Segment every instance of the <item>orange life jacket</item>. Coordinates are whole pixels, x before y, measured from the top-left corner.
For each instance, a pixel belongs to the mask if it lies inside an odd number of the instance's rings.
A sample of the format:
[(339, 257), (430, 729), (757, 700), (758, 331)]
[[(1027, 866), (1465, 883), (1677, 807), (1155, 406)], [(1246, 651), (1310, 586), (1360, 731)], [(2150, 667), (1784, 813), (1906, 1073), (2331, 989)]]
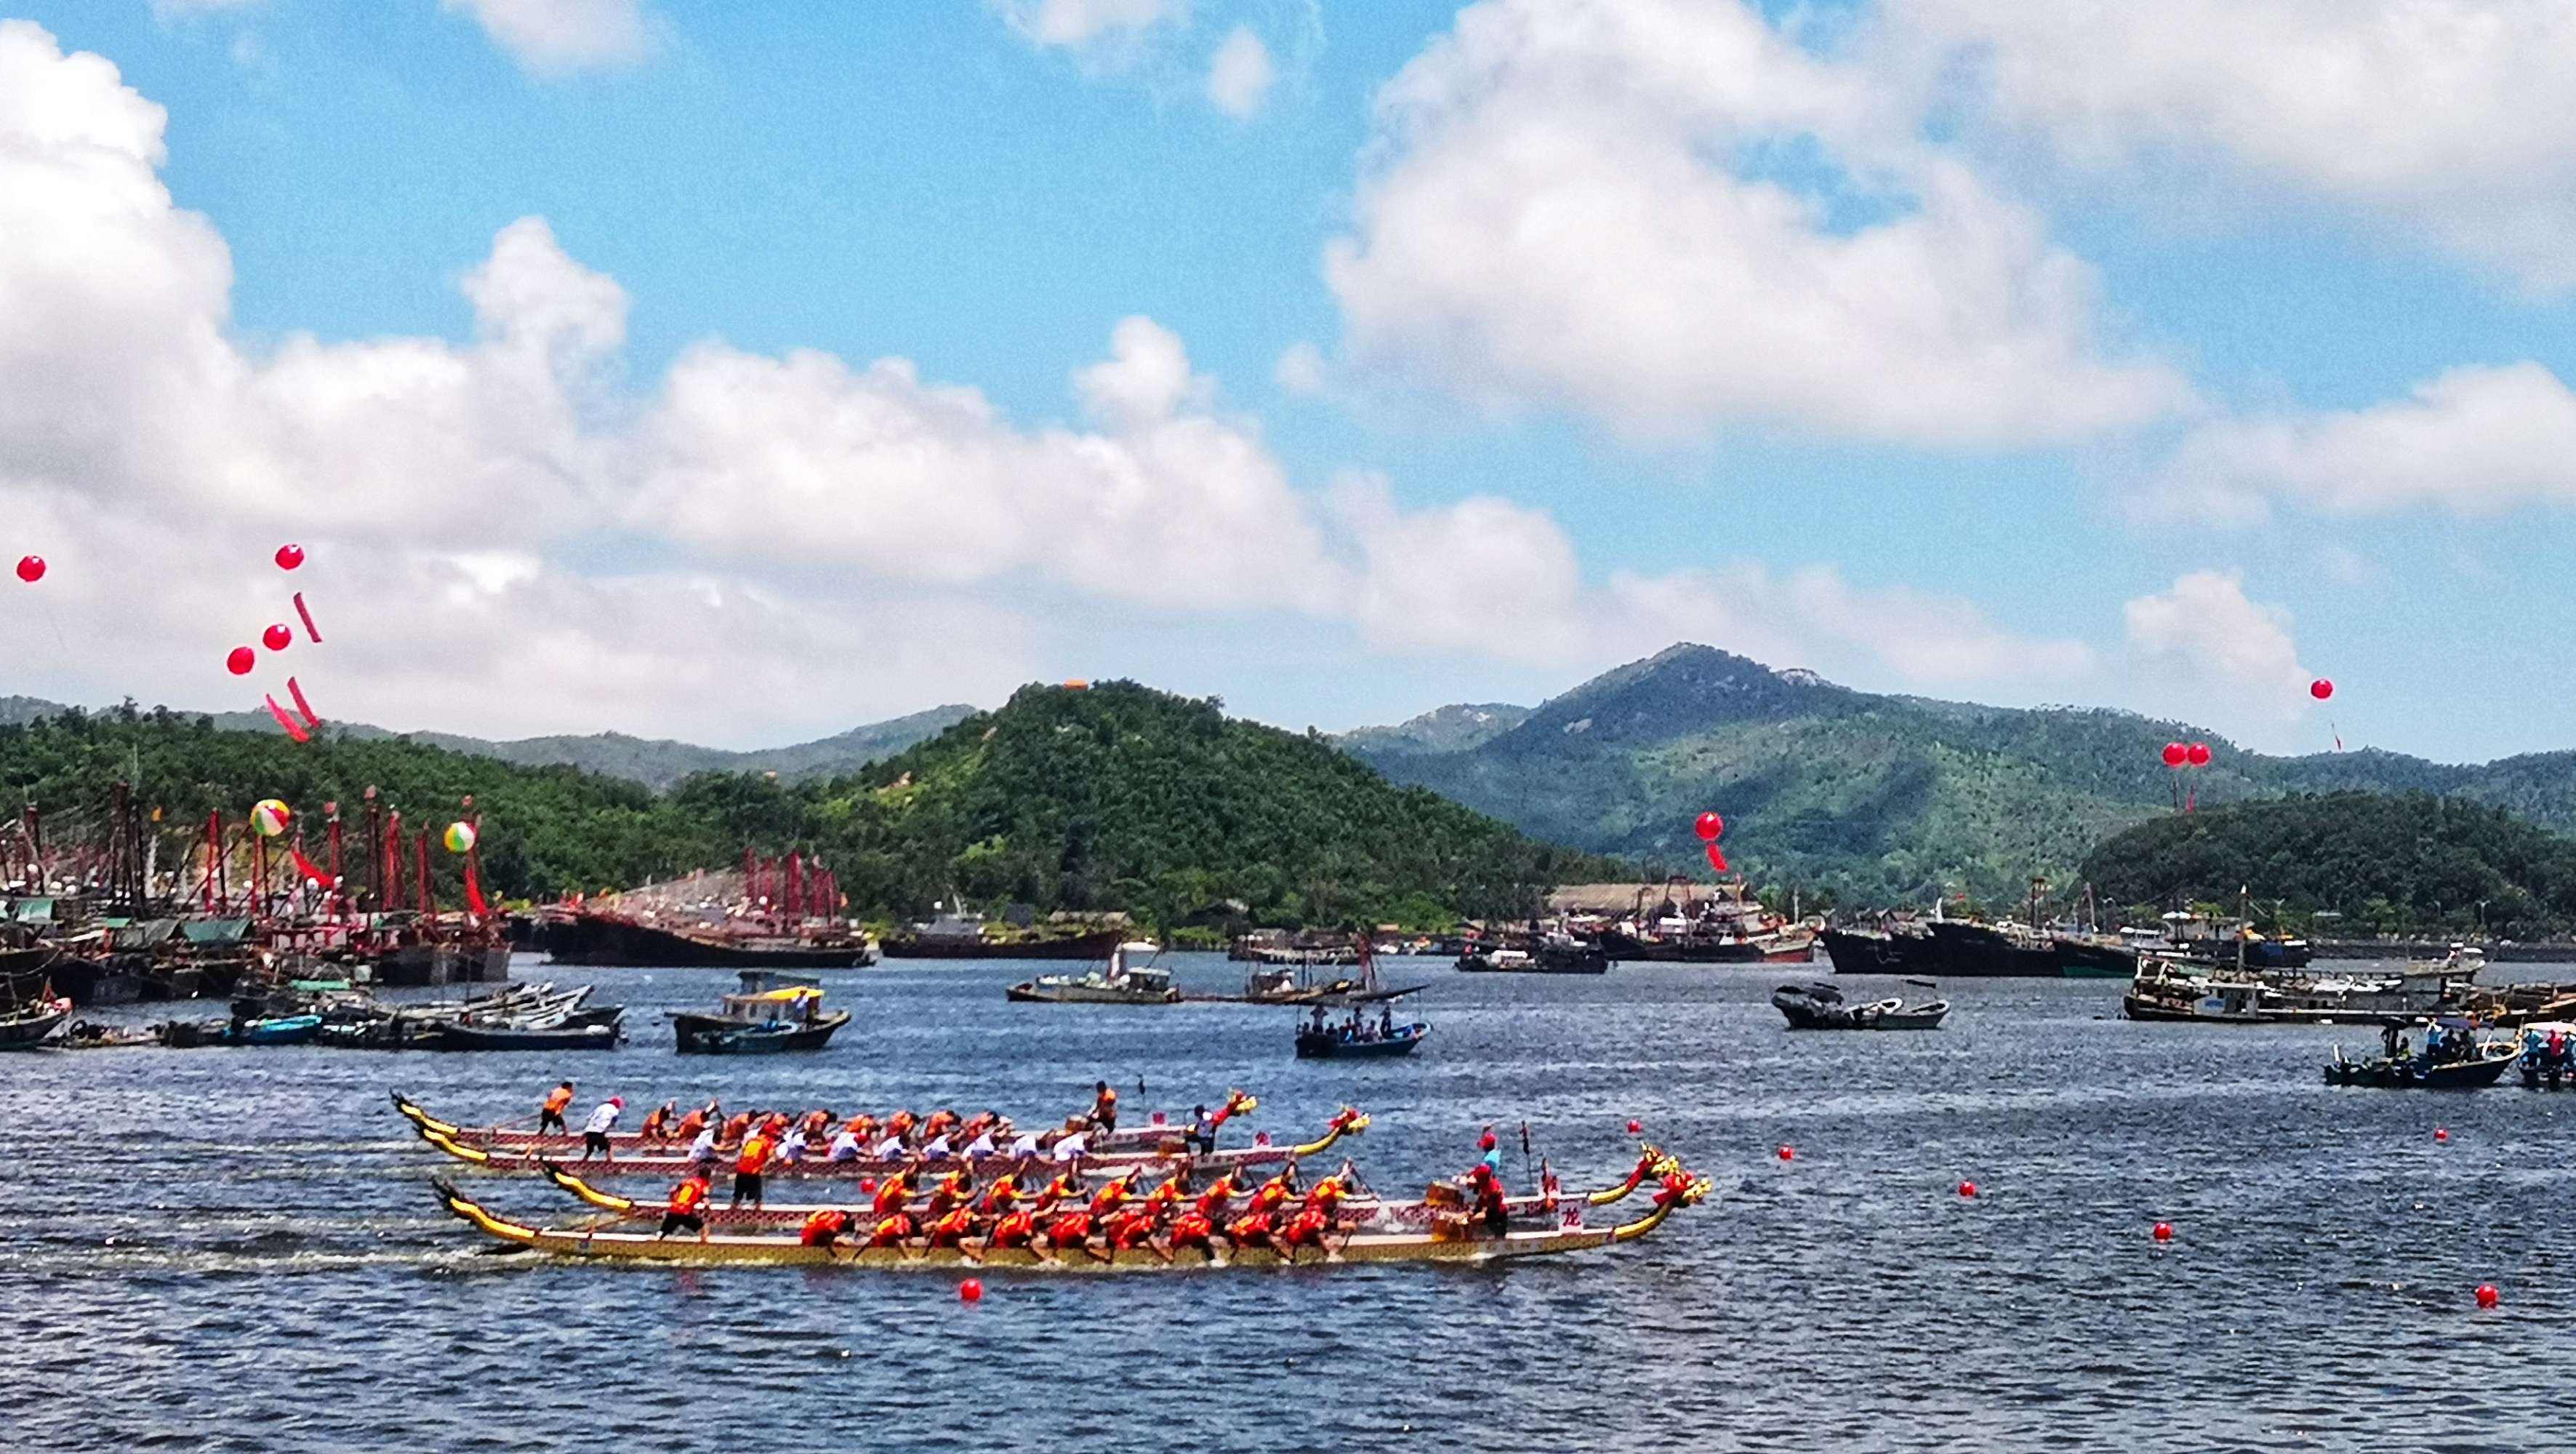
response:
[(670, 1212), (684, 1215), (694, 1213), (705, 1200), (708, 1192), (707, 1182), (692, 1177), (677, 1185), (671, 1194), (668, 1207)]
[(568, 1088), (558, 1087), (546, 1096), (542, 1107), (547, 1111), (558, 1115), (566, 1109), (574, 1097), (574, 1092)]
[(748, 1136), (743, 1142), (736, 1169), (738, 1173), (747, 1175), (758, 1174), (765, 1169), (771, 1149), (771, 1144), (765, 1133)]
[(707, 1123), (706, 1114), (702, 1111), (692, 1111), (684, 1116), (679, 1123), (675, 1133), (678, 1138), (694, 1139)]
[(751, 1127), (751, 1118), (748, 1113), (737, 1113), (726, 1121), (721, 1129), (719, 1139), (726, 1142), (737, 1142), (747, 1135)]
[(901, 1210), (910, 1196), (911, 1190), (907, 1177), (899, 1172), (888, 1176), (881, 1182), (872, 1203), (872, 1210), (881, 1217)]
[(800, 1234), (800, 1242), (804, 1245), (818, 1245), (828, 1236), (837, 1236), (846, 1231), (848, 1226), (848, 1214), (835, 1208), (814, 1212), (808, 1217)]

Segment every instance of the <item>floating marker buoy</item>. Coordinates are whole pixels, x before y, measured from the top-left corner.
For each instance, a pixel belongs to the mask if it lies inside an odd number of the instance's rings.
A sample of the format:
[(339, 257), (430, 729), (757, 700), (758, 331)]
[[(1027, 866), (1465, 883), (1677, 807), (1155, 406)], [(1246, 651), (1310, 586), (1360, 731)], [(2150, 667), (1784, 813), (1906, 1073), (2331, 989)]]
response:
[(2492, 1309), (2498, 1306), (2501, 1296), (2493, 1284), (2480, 1284), (2475, 1291), (2475, 1299), (2478, 1307), (2482, 1309)]
[(959, 1284), (958, 1295), (961, 1301), (971, 1303), (980, 1301), (985, 1289), (979, 1279), (968, 1278)]
[(1963, 1180), (1958, 1185), (1958, 1195), (1963, 1198), (1972, 1199), (1978, 1195), (1978, 1184), (1972, 1180)]
[(1627, 1122), (1627, 1133), (1634, 1135), (1642, 1132), (1642, 1122), (1636, 1119), (1632, 1119)]
[(1778, 1147), (1777, 1154), (1779, 1160), (1786, 1162), (1793, 1160), (1795, 1156), (1794, 1149), (1786, 1143)]
[(2159, 1221), (2153, 1225), (2152, 1234), (2154, 1239), (2159, 1242), (2169, 1242), (2174, 1237), (2174, 1230), (2169, 1222)]
[(2450, 1138), (2450, 1134), (2446, 1128), (2437, 1128), (2434, 1137), (2437, 1143), (2447, 1143)]
[(859, 1183), (858, 1190), (863, 1194), (873, 1194), (876, 1189), (876, 1180), (871, 1177), (863, 1177)]

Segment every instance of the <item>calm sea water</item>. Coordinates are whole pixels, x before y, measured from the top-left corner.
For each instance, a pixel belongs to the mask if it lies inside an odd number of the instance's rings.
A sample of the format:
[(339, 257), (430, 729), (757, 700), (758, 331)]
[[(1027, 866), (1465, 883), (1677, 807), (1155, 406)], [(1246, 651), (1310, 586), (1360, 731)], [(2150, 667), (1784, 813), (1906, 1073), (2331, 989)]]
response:
[[(60, 1053), (0, 1058), (3, 1446), (58, 1449), (1081, 1448), (1865, 1449), (2563, 1447), (2576, 1407), (2576, 1094), (2334, 1090), (2316, 1072), (2334, 1042), (2369, 1048), (2373, 1031), (2128, 1025), (2114, 983), (1953, 982), (1950, 1026), (1932, 1035), (1790, 1035), (1765, 1001), (1784, 971), (1623, 966), (1604, 978), (1460, 977), (1436, 961), (1392, 961), (1395, 977), (1428, 979), (1432, 1041), (1410, 1062), (1295, 1062), (1286, 1010), (1217, 1004), (1146, 1010), (1007, 1006), (1000, 992), (1023, 965), (887, 966), (847, 975), (837, 997), (859, 1015), (825, 1055), (765, 1062), (677, 1059), (655, 1010), (710, 1001), (731, 979), (719, 971), (588, 971), (603, 999), (628, 1003), (635, 1045), (605, 1056), (371, 1054), (306, 1048)], [(489, 1250), (434, 1208), (424, 1183), (449, 1166), (402, 1132), (389, 1087), (464, 1120), (517, 1118), (562, 1074), (641, 1109), (666, 1098), (1009, 1110), (1025, 1119), (1079, 1108), (1103, 1076), (1134, 1106), (1183, 1108), (1240, 1084), (1263, 1098), (1253, 1126), (1303, 1134), (1347, 1101), (1376, 1117), (1357, 1153), (1381, 1188), (1457, 1171), (1490, 1120), (1517, 1157), (1519, 1123), (1577, 1187), (1625, 1173), (1630, 1116), (1717, 1184), (1717, 1195), (1640, 1245), (1507, 1267), (990, 1276), (982, 1303), (961, 1305), (953, 1273), (579, 1267)], [(538, 1183), (478, 1181), (498, 1205), (545, 1214), (569, 1205)], [(1236, 988), (1240, 966), (1180, 956), (1185, 986)], [(2473, 1307), (2480, 1281), (2502, 1289), (2499, 1310)]]

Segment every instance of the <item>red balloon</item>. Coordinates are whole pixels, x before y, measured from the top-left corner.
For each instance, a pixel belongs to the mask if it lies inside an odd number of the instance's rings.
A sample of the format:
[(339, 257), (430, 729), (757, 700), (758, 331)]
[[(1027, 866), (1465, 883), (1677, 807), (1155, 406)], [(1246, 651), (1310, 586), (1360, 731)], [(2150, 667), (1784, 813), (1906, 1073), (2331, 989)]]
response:
[(2169, 767), (2181, 767), (2188, 759), (2188, 748), (2180, 742), (2169, 742), (2162, 748), (2162, 761)]
[(228, 655), (227, 666), (231, 674), (238, 676), (249, 674), (254, 668), (256, 660), (254, 651), (245, 645), (233, 649)]
[(2174, 1230), (2170, 1223), (2159, 1221), (2154, 1224), (2152, 1230), (2153, 1239), (2159, 1242), (2169, 1242), (2174, 1237)]
[(1978, 1185), (1972, 1180), (1963, 1180), (1958, 1187), (1958, 1195), (1965, 1199), (1972, 1199), (1978, 1196)]
[(2311, 683), (2309, 690), (2313, 698), (2321, 701), (2329, 699), (2333, 694), (2334, 686), (2331, 680), (2320, 678)]
[(2212, 758), (2211, 750), (2206, 743), (2194, 742), (2188, 746), (2188, 760), (2193, 767), (2207, 766)]
[(2475, 1291), (2475, 1299), (2478, 1307), (2482, 1309), (2492, 1309), (2498, 1306), (2500, 1299), (2499, 1291), (2491, 1284), (2480, 1284)]
[(971, 1303), (980, 1301), (984, 1293), (984, 1286), (979, 1279), (969, 1278), (961, 1282), (957, 1293), (962, 1301)]
[(40, 556), (30, 554), (21, 558), (16, 567), (16, 573), (21, 581), (32, 584), (40, 580), (46, 572), (48, 563)]
[(1719, 839), (1724, 829), (1724, 821), (1718, 813), (1710, 811), (1699, 815), (1695, 824), (1696, 835), (1704, 842), (1712, 843)]
[(297, 569), (304, 561), (305, 553), (300, 544), (288, 543), (279, 547), (274, 556), (275, 562), (280, 569), (290, 571)]
[(292, 640), (292, 633), (283, 623), (268, 626), (263, 634), (263, 642), (270, 651), (281, 651), (287, 648)]

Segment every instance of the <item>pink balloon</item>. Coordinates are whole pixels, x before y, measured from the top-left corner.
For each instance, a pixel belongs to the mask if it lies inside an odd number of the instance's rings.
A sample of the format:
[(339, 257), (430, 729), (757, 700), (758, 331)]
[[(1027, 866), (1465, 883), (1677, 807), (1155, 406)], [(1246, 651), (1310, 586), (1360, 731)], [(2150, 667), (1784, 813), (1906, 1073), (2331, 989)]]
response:
[(23, 582), (32, 584), (42, 579), (47, 570), (47, 562), (40, 556), (30, 554), (21, 558), (16, 567), (18, 578)]
[(287, 648), (293, 639), (291, 631), (282, 622), (268, 626), (263, 633), (263, 643), (270, 651), (281, 651)]
[(300, 544), (290, 543), (279, 546), (273, 558), (280, 569), (290, 571), (297, 569), (304, 562), (305, 553)]
[(254, 669), (256, 661), (255, 654), (250, 647), (242, 646), (233, 649), (227, 657), (227, 666), (231, 674), (238, 676), (247, 675)]

